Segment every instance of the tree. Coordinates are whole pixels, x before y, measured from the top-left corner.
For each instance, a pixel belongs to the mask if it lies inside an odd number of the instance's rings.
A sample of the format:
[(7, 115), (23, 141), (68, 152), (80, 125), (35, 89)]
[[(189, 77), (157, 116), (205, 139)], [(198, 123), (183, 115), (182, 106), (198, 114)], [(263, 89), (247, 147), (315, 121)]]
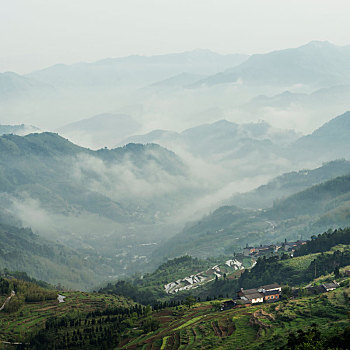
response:
[(160, 324), (159, 320), (157, 320), (152, 317), (148, 317), (143, 321), (142, 328), (144, 333), (148, 333), (152, 331), (154, 331), (158, 329)]
[(214, 311), (217, 311), (221, 310), (221, 302), (217, 301), (213, 301), (215, 302), (211, 302), (212, 308)]
[(187, 296), (185, 300), (185, 305), (189, 306), (187, 307), (190, 308), (195, 304), (196, 301), (196, 298), (192, 296)]
[(339, 269), (339, 266), (337, 266), (334, 268), (334, 272), (335, 278), (337, 278), (341, 277)]

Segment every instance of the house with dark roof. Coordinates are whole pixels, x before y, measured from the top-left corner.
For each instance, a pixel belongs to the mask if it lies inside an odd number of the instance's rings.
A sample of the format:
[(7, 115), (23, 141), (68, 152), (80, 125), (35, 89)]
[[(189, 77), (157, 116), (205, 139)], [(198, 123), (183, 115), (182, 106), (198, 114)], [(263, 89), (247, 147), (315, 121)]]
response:
[(236, 302), (233, 300), (227, 300), (229, 301), (225, 301), (221, 303), (221, 311), (227, 310), (231, 309), (236, 306)]
[(237, 293), (239, 297), (241, 297), (245, 295), (254, 294), (255, 294), (259, 293), (258, 289), (254, 288), (255, 289), (250, 289), (244, 290), (242, 287), (239, 292), (238, 290), (238, 293)]
[(340, 286), (336, 283), (332, 282), (333, 283), (326, 283), (322, 284), (322, 286), (326, 292), (328, 292), (334, 290)]
[(317, 295), (321, 294), (325, 292), (325, 289), (320, 285), (316, 285), (318, 286), (312, 286), (306, 287), (306, 289), (308, 293), (308, 294), (313, 295)]
[(262, 286), (259, 289), (258, 287), (259, 292), (260, 292), (264, 293), (269, 291), (278, 290), (280, 293), (281, 291), (281, 286), (276, 283), (271, 284)]
[(280, 295), (280, 291), (278, 289), (274, 290), (266, 291), (267, 292), (263, 293), (264, 298), (264, 302), (274, 302), (279, 300)]

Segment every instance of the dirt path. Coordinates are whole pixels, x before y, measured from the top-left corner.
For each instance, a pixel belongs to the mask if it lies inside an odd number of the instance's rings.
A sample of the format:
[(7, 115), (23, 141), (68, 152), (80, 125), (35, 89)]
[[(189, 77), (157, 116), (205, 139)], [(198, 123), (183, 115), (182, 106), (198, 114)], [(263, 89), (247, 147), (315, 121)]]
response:
[(0, 308), (0, 312), (1, 311), (5, 308), (6, 305), (11, 299), (15, 294), (15, 293), (16, 292), (12, 291), (10, 296), (8, 297)]

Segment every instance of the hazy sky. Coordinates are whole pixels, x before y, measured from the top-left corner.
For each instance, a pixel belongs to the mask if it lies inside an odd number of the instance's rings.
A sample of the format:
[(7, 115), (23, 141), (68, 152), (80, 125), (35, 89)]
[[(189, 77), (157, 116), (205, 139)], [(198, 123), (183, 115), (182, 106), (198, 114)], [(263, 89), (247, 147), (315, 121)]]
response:
[(0, 0), (0, 71), (14, 71), (22, 73), (57, 63), (71, 63), (79, 61), (93, 61), (103, 58), (139, 54), (148, 55), (191, 50), (197, 48), (204, 48), (223, 53), (251, 53), (266, 52), (271, 50), (298, 46), (312, 40), (327, 40), (339, 45), (350, 45), (350, 0), (345, 0)]

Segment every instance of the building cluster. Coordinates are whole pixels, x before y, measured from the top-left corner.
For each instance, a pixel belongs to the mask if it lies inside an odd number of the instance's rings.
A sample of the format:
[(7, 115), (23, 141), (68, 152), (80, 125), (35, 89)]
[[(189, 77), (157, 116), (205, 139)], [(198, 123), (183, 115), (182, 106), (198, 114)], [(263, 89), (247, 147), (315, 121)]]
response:
[(322, 285), (310, 286), (306, 287), (305, 289), (307, 290), (308, 294), (315, 295), (321, 294), (327, 292), (332, 291), (339, 287), (339, 284), (335, 281), (333, 281), (333, 282), (321, 284)]
[(229, 309), (236, 306), (243, 305), (248, 305), (260, 303), (265, 303), (263, 302), (269, 303), (274, 302), (279, 300), (281, 293), (281, 286), (275, 283), (268, 285), (262, 286), (258, 288), (250, 289), (245, 290), (242, 288), (238, 291), (236, 296), (231, 300), (223, 302), (221, 306), (221, 310)]
[(307, 241), (297, 240), (299, 241), (293, 242), (289, 242), (285, 241), (285, 242), (280, 244), (280, 245), (273, 244), (267, 245), (262, 245), (255, 247), (249, 246), (247, 245), (243, 250), (243, 255), (245, 256), (249, 256), (255, 258), (261, 256), (273, 254), (281, 251), (293, 253), (297, 247), (306, 244)]

